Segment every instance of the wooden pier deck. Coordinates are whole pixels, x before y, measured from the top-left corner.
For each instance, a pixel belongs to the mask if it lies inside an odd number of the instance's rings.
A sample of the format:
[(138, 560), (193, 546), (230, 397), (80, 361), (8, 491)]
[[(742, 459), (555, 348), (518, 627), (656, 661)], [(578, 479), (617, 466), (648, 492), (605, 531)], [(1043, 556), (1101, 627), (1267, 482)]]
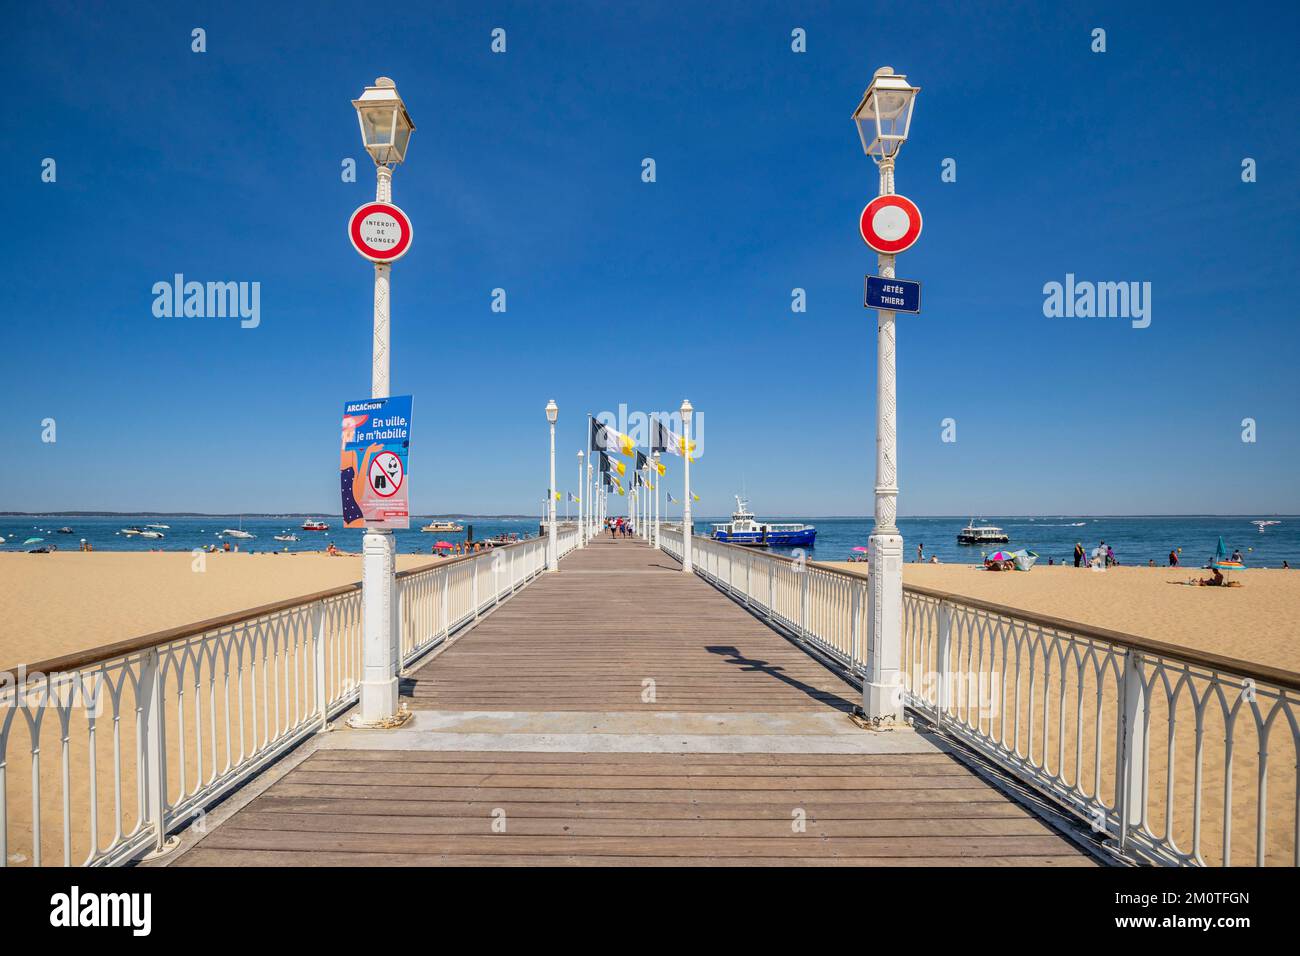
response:
[(335, 730), (318, 736), (274, 773), (217, 812), (199, 840), (166, 860), (165, 865), (1014, 865), (1089, 866), (1097, 860), (947, 753), (944, 745), (911, 730), (877, 734), (857, 728), (846, 716), (859, 694), (852, 686), (696, 576), (682, 575), (676, 561), (638, 541), (601, 539), (568, 555), (557, 574), (545, 575), (439, 651), (403, 681), (403, 694), (416, 716), (396, 731)]

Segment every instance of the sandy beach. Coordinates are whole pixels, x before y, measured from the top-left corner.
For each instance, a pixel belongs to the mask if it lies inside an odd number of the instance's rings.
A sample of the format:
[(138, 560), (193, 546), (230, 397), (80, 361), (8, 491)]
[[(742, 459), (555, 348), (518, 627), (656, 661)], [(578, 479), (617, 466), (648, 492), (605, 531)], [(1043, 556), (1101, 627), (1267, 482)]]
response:
[[(0, 578), (6, 585), (0, 598), (0, 667), (15, 667), (281, 600), (361, 580), (360, 556), (331, 557), (321, 553), (207, 553), (200, 572), (190, 553), (61, 552), (42, 555), (0, 553)], [(407, 555), (397, 556), (398, 570), (430, 566), (440, 560), (429, 555)]]
[[(1192, 568), (1116, 567), (1100, 573), (1068, 566), (1035, 566), (1030, 572), (987, 572), (974, 565), (942, 564), (905, 564), (904, 583), (923, 586), (1261, 664), (1300, 672), (1300, 572), (1258, 569), (1239, 572), (1240, 588), (1188, 587), (1185, 582), (1207, 576), (1207, 572)], [(865, 576), (866, 565), (844, 562), (827, 566)]]

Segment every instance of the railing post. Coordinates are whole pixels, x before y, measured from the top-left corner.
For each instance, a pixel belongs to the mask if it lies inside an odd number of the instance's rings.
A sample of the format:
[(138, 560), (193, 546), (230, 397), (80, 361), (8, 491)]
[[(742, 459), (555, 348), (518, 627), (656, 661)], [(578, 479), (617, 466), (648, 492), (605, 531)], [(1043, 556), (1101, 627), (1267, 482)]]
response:
[(806, 568), (800, 571), (801, 585), (800, 610), (800, 635), (806, 638), (808, 634), (807, 626), (808, 608), (808, 574)]
[(450, 572), (448, 568), (444, 568), (442, 579), (442, 598), (441, 605), (442, 631), (444, 638), (449, 635), (449, 620), (450, 620), (448, 603), (449, 597), (449, 584)]
[(938, 683), (936, 691), (935, 716), (935, 728), (941, 728), (945, 714), (950, 704), (949, 696), (951, 684), (950, 670), (951, 620), (952, 605), (946, 601), (940, 601), (938, 608), (938, 629), (936, 651), (936, 664)]
[(850, 581), (850, 669), (856, 666), (860, 661), (859, 653), (860, 649), (859, 642), (859, 621), (861, 602), (861, 585), (856, 581)]
[(776, 561), (769, 561), (768, 568), (768, 591), (767, 614), (768, 620), (771, 621), (774, 615), (775, 597), (775, 577)]
[(472, 591), (473, 615), (474, 620), (478, 620), (479, 616), (480, 603), (479, 596), (479, 569), (481, 562), (480, 557), (475, 557), (472, 562), (473, 566)]
[(324, 624), (325, 616), (325, 601), (317, 601), (311, 613), (311, 626), (314, 643), (315, 686), (321, 729), (324, 730), (328, 725), (327, 668), (326, 637)]
[(747, 553), (746, 558), (746, 585), (744, 591), (746, 608), (750, 605), (750, 596), (753, 558), (752, 554)]
[[(391, 618), (391, 635), (393, 666), (393, 674), (399, 674), (404, 664), (403, 634), (404, 610), (404, 594), (407, 589), (403, 579), (395, 578), (394, 585), (393, 604)], [(413, 641), (413, 647), (418, 641), (418, 635)]]
[(1129, 647), (1126, 653), (1120, 692), (1121, 705), (1117, 723), (1116, 809), (1119, 822), (1119, 847), (1121, 852), (1126, 849), (1130, 828), (1140, 828), (1144, 822), (1145, 810), (1144, 776), (1145, 734), (1145, 698), (1141, 653)]
[(144, 740), (143, 754), (146, 764), (144, 771), (146, 790), (146, 819), (154, 831), (155, 850), (161, 850), (165, 844), (166, 776), (165, 716), (163, 709), (162, 677), (157, 647), (143, 651), (141, 666), (141, 682), (140, 686)]

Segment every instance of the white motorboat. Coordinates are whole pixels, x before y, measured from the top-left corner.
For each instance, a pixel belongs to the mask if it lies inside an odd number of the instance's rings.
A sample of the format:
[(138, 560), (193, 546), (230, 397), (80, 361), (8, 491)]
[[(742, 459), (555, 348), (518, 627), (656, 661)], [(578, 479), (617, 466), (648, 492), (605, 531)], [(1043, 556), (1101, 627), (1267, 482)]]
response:
[(151, 539), (161, 539), (166, 536), (161, 531), (153, 530), (143, 530), (138, 533), (140, 537)]
[(960, 531), (957, 537), (957, 543), (972, 545), (1003, 543), (1009, 542), (1009, 537), (1002, 528), (988, 524), (976, 525), (972, 518), (968, 525)]
[(275, 541), (288, 542), (295, 542), (299, 540), (297, 535), (290, 533), (287, 533), (273, 536)]

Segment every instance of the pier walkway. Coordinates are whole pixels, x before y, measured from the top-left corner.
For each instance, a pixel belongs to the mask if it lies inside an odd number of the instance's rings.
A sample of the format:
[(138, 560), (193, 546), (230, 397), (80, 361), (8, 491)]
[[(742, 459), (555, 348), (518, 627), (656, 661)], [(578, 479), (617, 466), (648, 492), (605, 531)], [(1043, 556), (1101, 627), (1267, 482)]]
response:
[(206, 826), (156, 865), (800, 865), (1095, 865), (1096, 859), (949, 753), (949, 746), (919, 731), (863, 731), (848, 716), (860, 693), (845, 679), (698, 576), (682, 574), (677, 560), (638, 541), (605, 538), (570, 553), (559, 566), (446, 642), (402, 678), (402, 696), (415, 717), (397, 731), (357, 731), (342, 726), (314, 736), (207, 815)]

